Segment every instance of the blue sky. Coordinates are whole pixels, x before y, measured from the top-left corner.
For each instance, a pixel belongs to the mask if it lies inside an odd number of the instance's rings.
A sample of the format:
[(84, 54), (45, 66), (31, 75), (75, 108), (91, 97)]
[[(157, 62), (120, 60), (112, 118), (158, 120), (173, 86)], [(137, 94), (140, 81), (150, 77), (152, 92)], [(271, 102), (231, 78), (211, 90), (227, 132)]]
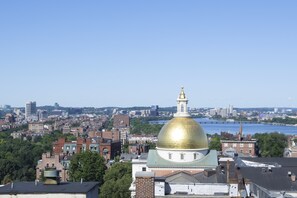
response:
[(172, 0), (152, 1), (79, 1), (73, 0), (29, 1), (0, 1), (0, 74), (1, 84), (0, 105), (24, 106), (26, 101), (37, 101), (37, 105), (53, 104), (57, 102), (62, 106), (132, 106), (158, 104), (162, 106), (174, 106), (181, 86), (185, 86), (185, 91), (190, 100), (189, 107), (224, 107), (231, 104), (237, 107), (247, 107), (280, 106), (297, 107), (297, 93), (295, 89), (297, 72), (297, 1), (196, 1), (176, 1)]

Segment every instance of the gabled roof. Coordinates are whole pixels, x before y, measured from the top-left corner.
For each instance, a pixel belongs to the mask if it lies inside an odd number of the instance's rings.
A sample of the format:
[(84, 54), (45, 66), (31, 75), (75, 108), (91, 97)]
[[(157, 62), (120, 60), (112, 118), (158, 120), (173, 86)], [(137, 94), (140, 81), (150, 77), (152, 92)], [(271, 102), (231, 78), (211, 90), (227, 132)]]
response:
[[(166, 183), (175, 184), (180, 184), (207, 183), (226, 183), (225, 174), (223, 174), (218, 170), (205, 170), (205, 171), (198, 173), (194, 174), (190, 174), (192, 173), (185, 171), (176, 172), (173, 174), (168, 175), (166, 176), (161, 177), (164, 178)], [(208, 171), (210, 173), (206, 174), (204, 173)]]
[(202, 169), (215, 168), (218, 166), (217, 151), (215, 150), (210, 150), (210, 151), (207, 155), (200, 159), (190, 162), (174, 162), (167, 160), (163, 158), (158, 154), (156, 150), (150, 150), (148, 155), (147, 162), (147, 166), (150, 168), (193, 168)]
[(173, 175), (167, 177), (165, 181), (165, 182), (170, 183), (176, 183), (180, 184), (180, 183), (184, 184), (193, 183), (199, 183), (199, 180), (198, 180), (192, 175), (188, 173), (184, 172), (181, 172), (177, 173)]

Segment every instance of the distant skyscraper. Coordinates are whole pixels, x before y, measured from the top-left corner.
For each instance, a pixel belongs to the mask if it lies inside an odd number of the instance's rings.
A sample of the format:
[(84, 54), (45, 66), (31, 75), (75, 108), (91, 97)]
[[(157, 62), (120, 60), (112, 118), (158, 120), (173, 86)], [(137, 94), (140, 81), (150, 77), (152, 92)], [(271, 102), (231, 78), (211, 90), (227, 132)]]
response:
[(56, 109), (60, 109), (58, 108), (60, 107), (58, 103), (56, 102), (54, 105), (55, 110)]
[(29, 101), (31, 102), (27, 102), (25, 108), (25, 117), (27, 118), (33, 115), (36, 115), (36, 109), (37, 111), (36, 106), (36, 102), (34, 101), (35, 102)]
[(159, 114), (159, 109), (158, 105), (152, 105), (150, 111), (150, 116), (158, 116)]

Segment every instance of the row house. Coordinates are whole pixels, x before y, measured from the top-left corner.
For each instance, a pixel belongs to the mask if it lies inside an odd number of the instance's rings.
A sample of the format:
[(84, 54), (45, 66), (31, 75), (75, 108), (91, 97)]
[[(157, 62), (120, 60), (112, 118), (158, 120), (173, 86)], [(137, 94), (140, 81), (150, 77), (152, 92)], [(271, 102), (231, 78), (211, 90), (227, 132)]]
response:
[(68, 141), (67, 142), (65, 138), (59, 138), (58, 141), (54, 142), (53, 145), (53, 152), (56, 154), (62, 154), (71, 155), (82, 152), (87, 151), (97, 152), (107, 160), (113, 159), (115, 156), (120, 155), (121, 147), (121, 142), (119, 141), (113, 141), (109, 139), (95, 138), (77, 138), (77, 141)]

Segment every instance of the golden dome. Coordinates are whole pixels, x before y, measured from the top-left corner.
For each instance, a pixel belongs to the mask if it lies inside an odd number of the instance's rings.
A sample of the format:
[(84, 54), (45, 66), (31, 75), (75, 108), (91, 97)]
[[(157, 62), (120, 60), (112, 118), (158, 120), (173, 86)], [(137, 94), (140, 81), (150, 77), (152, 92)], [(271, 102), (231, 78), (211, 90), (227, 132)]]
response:
[(191, 118), (187, 117), (175, 117), (163, 126), (158, 136), (158, 140), (157, 145), (158, 148), (177, 149), (208, 149), (208, 144), (207, 137), (202, 128), (196, 121)]

